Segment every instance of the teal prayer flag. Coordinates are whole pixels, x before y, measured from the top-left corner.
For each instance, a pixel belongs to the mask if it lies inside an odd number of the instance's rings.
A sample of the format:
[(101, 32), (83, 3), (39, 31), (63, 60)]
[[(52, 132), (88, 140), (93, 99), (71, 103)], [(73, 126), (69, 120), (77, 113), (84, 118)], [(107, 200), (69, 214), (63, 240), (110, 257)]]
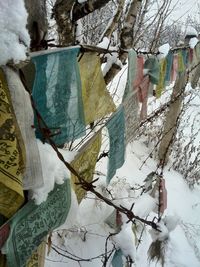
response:
[(116, 250), (112, 259), (112, 267), (123, 267), (123, 263), (122, 258), (123, 254), (121, 250), (122, 249), (117, 249), (119, 250)]
[(112, 178), (115, 174), (117, 169), (121, 167), (123, 164), (125, 160), (125, 123), (124, 110), (123, 106), (120, 106), (117, 111), (113, 114), (111, 118), (106, 125), (107, 129), (108, 129), (110, 146), (109, 153), (108, 171), (107, 176), (107, 182), (109, 183)]
[[(36, 74), (32, 93), (35, 105), (45, 123), (46, 123), (50, 131), (50, 136), (57, 145), (61, 145), (72, 140), (82, 137), (85, 133), (85, 123), (82, 99), (80, 74), (77, 60), (77, 56), (79, 52), (79, 48), (72, 47), (67, 49), (54, 52), (39, 54), (31, 57), (36, 67)], [(35, 115), (36, 136), (43, 140), (43, 137), (40, 131), (41, 127), (46, 127), (41, 123), (39, 126), (37, 116)]]
[(159, 81), (160, 73), (159, 61), (158, 60), (156, 57), (151, 57), (147, 59), (144, 64), (144, 69), (148, 69), (148, 73), (150, 81), (152, 84), (156, 84), (157, 85)]
[(184, 64), (186, 67), (187, 67), (189, 59), (189, 56), (188, 49), (184, 49), (183, 48), (182, 53)]
[(133, 82), (136, 76), (137, 64), (137, 53), (132, 49), (130, 49), (128, 55), (128, 67), (127, 80), (125, 89), (123, 97), (123, 102), (127, 96), (128, 95), (133, 91)]
[(10, 234), (5, 245), (6, 251), (7, 263), (8, 267), (25, 267), (27, 261), (32, 254), (35, 250), (42, 242), (48, 233), (58, 227), (64, 223), (67, 217), (71, 204), (71, 191), (70, 180), (66, 179), (64, 183), (60, 185), (55, 184), (54, 190), (50, 192), (46, 201), (39, 205), (36, 205), (33, 200), (30, 201), (11, 218), (10, 223)]

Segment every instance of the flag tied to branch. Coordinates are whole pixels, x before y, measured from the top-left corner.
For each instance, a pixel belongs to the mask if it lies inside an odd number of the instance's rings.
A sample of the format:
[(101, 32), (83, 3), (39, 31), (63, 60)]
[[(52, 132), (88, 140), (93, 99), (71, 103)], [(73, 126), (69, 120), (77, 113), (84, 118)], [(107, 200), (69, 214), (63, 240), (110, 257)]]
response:
[(101, 118), (110, 113), (114, 112), (116, 109), (115, 105), (109, 93), (106, 88), (106, 86), (103, 75), (101, 69), (101, 64), (99, 56), (95, 53), (85, 53), (81, 58), (79, 63), (81, 79), (82, 87), (82, 92), (85, 120), (86, 124), (91, 123)]
[[(77, 60), (77, 56), (79, 52), (79, 48), (72, 48), (74, 47), (54, 52), (40, 54), (32, 57), (34, 63), (36, 68), (36, 75), (34, 83), (32, 95), (37, 109), (41, 115), (43, 120), (47, 125), (50, 131), (49, 135), (57, 145), (61, 145), (69, 141), (82, 137), (85, 133), (85, 123), (82, 99), (80, 74)], [(38, 118), (36, 115), (35, 118), (36, 136), (43, 140), (40, 128), (46, 127), (42, 123), (38, 124)]]
[(111, 118), (106, 125), (109, 135), (109, 144), (110, 142), (109, 153), (108, 169), (107, 178), (107, 183), (109, 183), (112, 178), (115, 174), (117, 169), (121, 167), (124, 163), (125, 159), (125, 121), (124, 110), (123, 106), (120, 106), (117, 111), (113, 114)]
[(0, 114), (0, 178), (0, 214), (4, 215), (7, 218), (11, 217), (20, 207), (24, 201), (24, 197), (22, 185), (22, 174), (24, 170), (25, 166), (25, 153), (24, 146), (21, 135), (12, 106), (11, 99), (6, 81), (5, 76), (2, 70), (0, 68), (0, 107), (1, 105)]
[[(99, 131), (82, 147), (78, 154), (72, 162), (71, 165), (85, 181), (90, 182), (92, 181), (96, 163), (101, 146), (102, 137), (101, 136), (101, 131)], [(78, 202), (80, 203), (84, 196), (85, 196), (86, 192), (82, 187), (80, 184), (75, 184), (80, 182), (78, 178), (73, 174), (71, 174), (72, 185), (76, 194)]]
[(26, 205), (15, 214), (10, 221), (10, 234), (8, 239), (5, 245), (6, 251), (7, 263), (8, 267), (17, 267), (15, 266), (25, 267), (27, 261), (31, 256), (32, 254), (42, 242), (48, 233), (58, 227), (64, 223), (67, 217), (70, 208), (71, 202), (71, 189), (70, 180), (66, 179), (64, 183), (60, 185), (56, 184), (55, 183), (54, 190), (50, 192), (46, 201), (39, 205), (36, 205), (33, 200), (29, 201)]
[(10, 68), (6, 66), (5, 71), (11, 96), (13, 106), (17, 121), (22, 135), (23, 141), (25, 145), (26, 159), (26, 167), (23, 176), (23, 189), (26, 190), (41, 187), (43, 184), (43, 178), (41, 162), (38, 148), (37, 144), (37, 140), (35, 137), (35, 132), (31, 125), (33, 125), (33, 112), (30, 100), (30, 97), (28, 93), (25, 89), (23, 85), (17, 72)]

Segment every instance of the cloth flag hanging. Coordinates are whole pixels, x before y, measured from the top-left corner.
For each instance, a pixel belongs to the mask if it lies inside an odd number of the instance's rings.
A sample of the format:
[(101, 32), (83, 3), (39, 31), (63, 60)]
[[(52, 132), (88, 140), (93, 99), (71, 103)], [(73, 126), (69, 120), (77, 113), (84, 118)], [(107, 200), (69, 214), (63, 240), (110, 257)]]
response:
[(137, 128), (139, 123), (138, 112), (139, 105), (137, 96), (136, 91), (133, 90), (133, 86), (134, 80), (136, 76), (136, 72), (137, 54), (132, 48), (129, 52), (128, 57), (128, 69), (127, 80), (125, 89), (123, 97), (123, 103), (125, 118), (126, 138), (126, 144), (130, 143), (133, 139), (135, 135), (135, 132)]
[(142, 104), (141, 110), (140, 113), (140, 120), (142, 120), (146, 119), (147, 115), (147, 109), (148, 95), (148, 91), (150, 84), (150, 82), (149, 75), (145, 75), (141, 83), (138, 87), (138, 93), (139, 99)]
[(200, 62), (200, 43), (199, 41), (195, 47), (195, 54), (198, 62), (199, 60)]
[(189, 59), (189, 53), (188, 49), (183, 49), (182, 52), (183, 61), (186, 68), (188, 67)]
[(18, 127), (12, 105), (8, 87), (6, 81), (5, 76), (2, 70), (0, 68), (0, 107), (1, 105), (0, 114), (0, 174), (0, 214), (4, 215), (7, 218), (11, 217), (20, 207), (24, 203), (24, 198), (22, 184), (22, 173), (24, 169), (25, 165), (25, 158), (24, 147), (20, 131)]
[(162, 58), (164, 59), (161, 59), (160, 64), (160, 75), (158, 85), (156, 87), (156, 97), (160, 97), (163, 90), (165, 86), (165, 81), (166, 65), (167, 63), (166, 58)]
[(46, 201), (39, 205), (35, 205), (34, 201), (30, 201), (21, 209), (15, 214), (11, 220), (10, 225), (10, 234), (5, 246), (8, 267), (17, 267), (15, 266), (25, 267), (27, 261), (35, 250), (42, 242), (44, 238), (48, 233), (58, 227), (64, 223), (67, 217), (70, 208), (71, 202), (71, 189), (70, 180), (66, 179), (64, 183), (60, 185), (55, 184), (54, 190), (50, 192)]
[(170, 83), (171, 79), (171, 75), (173, 63), (173, 54), (170, 50), (168, 54), (166, 57), (166, 62), (167, 60), (166, 64), (166, 68), (165, 79), (165, 85), (168, 85)]
[[(99, 131), (82, 147), (78, 154), (72, 162), (71, 164), (73, 168), (77, 171), (84, 180), (88, 182), (91, 182), (93, 178), (93, 175), (96, 163), (101, 146), (101, 131)], [(75, 184), (79, 182), (78, 178), (73, 174), (71, 174), (72, 185), (76, 194), (78, 202), (80, 203), (84, 196), (85, 196), (86, 192), (80, 185)]]
[[(45, 52), (34, 55), (32, 55), (32, 59), (36, 67), (36, 75), (32, 94), (36, 107), (50, 130), (50, 135), (56, 144), (57, 145), (62, 145), (66, 142), (76, 139), (85, 135), (85, 125), (83, 107), (81, 89), (81, 83), (79, 69), (77, 61), (77, 56), (79, 52), (79, 48), (69, 48), (64, 50), (49, 53)], [(43, 139), (39, 128), (44, 126), (38, 125), (38, 121), (36, 117), (35, 118), (36, 136)]]
[(182, 50), (181, 50), (179, 51), (178, 52), (178, 72), (180, 73), (184, 72), (185, 68), (184, 60), (183, 59)]
[(122, 249), (117, 249), (119, 250), (116, 250), (113, 256), (112, 261), (112, 267), (123, 267), (123, 262), (122, 258), (123, 254), (121, 250)]
[(139, 56), (138, 55), (137, 60), (136, 75), (133, 83), (134, 89), (138, 87), (142, 81), (143, 79), (144, 73), (143, 75), (144, 64), (144, 60), (143, 56)]
[(136, 94), (133, 90), (132, 93), (128, 95), (123, 103), (125, 119), (126, 138), (126, 144), (127, 144), (133, 141), (137, 129), (139, 124), (138, 107), (138, 99)]
[(82, 92), (85, 120), (86, 124), (89, 124), (101, 118), (110, 113), (114, 112), (116, 109), (115, 105), (109, 93), (106, 88), (106, 86), (103, 75), (101, 69), (101, 65), (99, 56), (95, 53), (84, 53), (79, 62), (81, 79), (82, 87)]
[(144, 64), (144, 69), (147, 69), (148, 70), (147, 74), (149, 75), (150, 82), (157, 85), (159, 80), (160, 71), (159, 66), (159, 62), (157, 58), (155, 57), (149, 57), (151, 58), (147, 58)]
[(30, 98), (28, 92), (26, 92), (24, 87), (17, 73), (12, 69), (6, 66), (5, 71), (13, 105), (18, 124), (25, 144), (26, 158), (26, 166), (25, 171), (23, 175), (23, 188), (24, 190), (36, 188), (43, 186), (43, 178), (42, 169), (39, 152), (37, 144), (37, 141), (35, 137), (35, 132), (31, 125), (33, 125), (33, 113), (31, 105)]
[(174, 54), (173, 60), (172, 71), (171, 76), (171, 80), (172, 82), (176, 80), (178, 69), (178, 55), (176, 54)]
[(112, 178), (115, 174), (117, 169), (121, 167), (124, 163), (125, 159), (125, 121), (124, 110), (123, 106), (120, 106), (117, 111), (113, 114), (111, 118), (106, 125), (107, 129), (108, 129), (110, 146), (109, 151), (108, 171), (107, 176), (107, 183), (109, 183)]
[(46, 237), (43, 241), (32, 255), (31, 258), (29, 258), (27, 262), (26, 267), (44, 267), (45, 259), (46, 242)]
[(133, 88), (133, 83), (136, 77), (137, 65), (137, 53), (132, 49), (130, 49), (128, 55), (128, 67), (127, 80), (125, 89), (123, 97), (123, 102), (129, 94), (132, 94)]

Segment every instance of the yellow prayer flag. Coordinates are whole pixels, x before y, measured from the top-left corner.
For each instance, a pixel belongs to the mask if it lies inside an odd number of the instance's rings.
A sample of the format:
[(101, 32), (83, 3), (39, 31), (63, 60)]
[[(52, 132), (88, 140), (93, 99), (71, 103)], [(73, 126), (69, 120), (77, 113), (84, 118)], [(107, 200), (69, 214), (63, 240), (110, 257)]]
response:
[(27, 260), (26, 267), (44, 267), (45, 259), (46, 242), (46, 237), (44, 241), (43, 241), (32, 255), (28, 261)]
[(182, 72), (180, 73), (184, 72), (185, 68), (185, 66), (183, 58), (182, 51), (179, 51), (178, 54), (178, 72)]
[(5, 76), (2, 70), (0, 68), (0, 107), (1, 105), (0, 114), (0, 214), (1, 214), (8, 218), (12, 216), (19, 208), (23, 204), (24, 200), (23, 190), (22, 185), (22, 172), (24, 168), (24, 162), (25, 158), (21, 135), (16, 120), (12, 105), (8, 87), (6, 81)]
[(95, 53), (84, 53), (79, 63), (81, 79), (82, 87), (82, 93), (84, 109), (85, 119), (86, 124), (91, 123), (101, 118), (110, 113), (114, 112), (116, 109), (115, 105), (109, 93), (106, 88), (106, 86), (103, 75), (101, 70), (100, 57)]
[(158, 85), (156, 87), (156, 96), (158, 99), (161, 95), (163, 88), (164, 90), (165, 84), (165, 77), (167, 65), (167, 61), (165, 57), (164, 60), (163, 58), (160, 62), (160, 75)]
[[(81, 150), (79, 154), (76, 156), (72, 163), (72, 167), (76, 170), (85, 181), (90, 182), (92, 181), (96, 163), (101, 146), (101, 132), (99, 132), (87, 142)], [(78, 202), (80, 203), (84, 196), (85, 196), (86, 192), (80, 185), (75, 184), (79, 182), (78, 178), (73, 174), (71, 174), (71, 176), (72, 186), (76, 194)]]

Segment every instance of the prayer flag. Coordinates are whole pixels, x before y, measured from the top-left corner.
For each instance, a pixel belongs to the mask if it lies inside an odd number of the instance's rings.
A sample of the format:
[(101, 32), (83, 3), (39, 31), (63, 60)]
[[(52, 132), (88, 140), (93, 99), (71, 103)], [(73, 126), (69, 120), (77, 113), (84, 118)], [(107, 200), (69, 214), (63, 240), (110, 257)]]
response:
[(34, 252), (31, 257), (32, 258), (29, 258), (27, 262), (26, 267), (44, 267), (45, 259), (46, 242), (46, 238), (44, 238), (44, 240), (42, 242)]
[(7, 80), (10, 91), (13, 106), (17, 120), (23, 139), (24, 144), (25, 144), (26, 162), (25, 170), (23, 176), (23, 188), (24, 190), (36, 188), (43, 186), (43, 178), (42, 169), (38, 147), (34, 129), (32, 127), (34, 120), (33, 115), (33, 111), (31, 106), (30, 97), (28, 93), (25, 89), (16, 71), (8, 67), (5, 68), (5, 73), (7, 77)]
[[(71, 164), (72, 166), (79, 174), (85, 181), (90, 182), (92, 181), (95, 167), (98, 156), (101, 146), (101, 131), (99, 131), (83, 146), (79, 152), (79, 153), (72, 162)], [(85, 196), (86, 192), (80, 185), (75, 184), (80, 182), (79, 181), (77, 177), (73, 174), (71, 174), (72, 185), (77, 197), (78, 202), (80, 203), (84, 196)]]
[(132, 142), (135, 136), (136, 130), (139, 124), (138, 107), (139, 107), (138, 100), (136, 93), (133, 91), (128, 95), (123, 103), (125, 119), (126, 138), (126, 144)]
[(121, 250), (122, 249), (117, 249), (119, 250), (116, 250), (113, 256), (112, 261), (112, 267), (123, 267), (123, 262), (122, 258), (123, 254)]
[(159, 62), (157, 58), (155, 57), (149, 57), (151, 58), (147, 58), (144, 64), (144, 69), (147, 69), (148, 71), (149, 78), (151, 83), (154, 84), (158, 84), (160, 72), (158, 71), (160, 71), (159, 66)]
[(178, 72), (180, 73), (184, 72), (185, 68), (185, 66), (183, 58), (182, 51), (180, 51), (182, 50), (178, 51)]
[(160, 97), (163, 90), (165, 86), (165, 79), (166, 69), (166, 65), (167, 63), (166, 58), (162, 58), (164, 59), (161, 59), (160, 64), (160, 75), (158, 85), (156, 87), (156, 96), (159, 98)]
[(94, 52), (92, 53), (84, 53), (79, 62), (81, 79), (82, 87), (82, 92), (85, 120), (86, 124), (91, 123), (105, 116), (110, 113), (114, 112), (116, 108), (114, 103), (109, 93), (106, 88), (106, 86), (103, 75), (101, 69), (101, 65), (99, 56)]
[(107, 129), (108, 129), (110, 146), (109, 151), (108, 174), (107, 172), (107, 183), (109, 183), (112, 178), (115, 174), (117, 169), (121, 167), (123, 164), (125, 160), (125, 122), (124, 109), (121, 105), (118, 109), (112, 116), (106, 125)]
[[(34, 83), (32, 95), (37, 109), (50, 130), (50, 136), (57, 145), (62, 145), (66, 142), (82, 137), (85, 133), (85, 124), (82, 99), (80, 74), (77, 60), (77, 56), (79, 52), (79, 48), (75, 48), (71, 47), (64, 50), (47, 52), (40, 53), (32, 56), (32, 59), (35, 64), (36, 70), (36, 75)], [(37, 115), (35, 117), (36, 136), (43, 140), (43, 137), (39, 129), (45, 127), (42, 123), (39, 126)]]
[(0, 107), (1, 105), (0, 114), (0, 174), (0, 214), (4, 215), (7, 218), (11, 217), (20, 207), (24, 203), (24, 198), (22, 184), (22, 173), (24, 169), (25, 164), (24, 159), (24, 148), (22, 139), (20, 131), (18, 127), (12, 105), (8, 87), (6, 81), (3, 71), (0, 68)]
[(171, 79), (171, 74), (173, 63), (173, 54), (170, 50), (168, 54), (166, 57), (166, 62), (167, 60), (166, 64), (166, 68), (165, 79), (165, 85), (168, 85), (170, 83)]
[(123, 97), (123, 102), (127, 96), (132, 93), (133, 89), (133, 83), (136, 76), (137, 66), (137, 53), (132, 49), (130, 49), (128, 55), (128, 67), (127, 80), (125, 89)]
[(10, 222), (10, 234), (5, 245), (6, 252), (7, 262), (8, 267), (17, 267), (15, 266), (25, 267), (27, 262), (27, 261), (35, 250), (41, 243), (48, 232), (53, 230), (58, 227), (64, 223), (67, 217), (70, 208), (71, 202), (71, 191), (70, 180), (66, 179), (64, 183), (60, 185), (55, 184), (54, 190), (50, 192), (46, 201), (39, 205), (36, 205), (33, 200), (30, 201), (21, 209), (13, 216)]

